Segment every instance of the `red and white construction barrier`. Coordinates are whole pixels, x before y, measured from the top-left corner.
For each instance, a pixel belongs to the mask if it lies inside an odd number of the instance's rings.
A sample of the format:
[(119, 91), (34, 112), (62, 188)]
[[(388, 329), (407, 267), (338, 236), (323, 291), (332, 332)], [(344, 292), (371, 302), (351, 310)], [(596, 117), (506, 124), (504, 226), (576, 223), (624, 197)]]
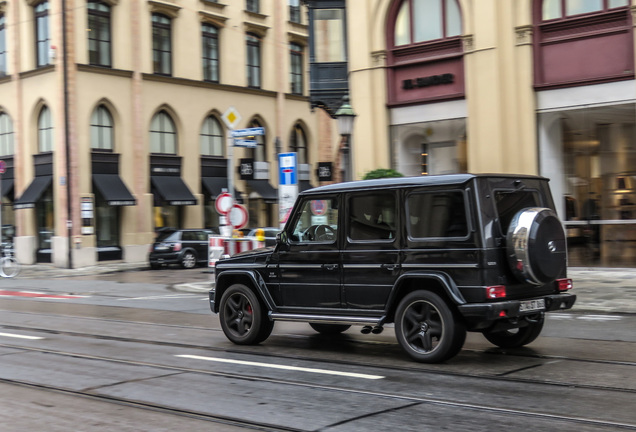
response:
[(249, 237), (239, 238), (227, 237), (209, 236), (209, 267), (214, 267), (217, 261), (223, 256), (231, 256), (241, 252), (243, 252), (259, 248), (265, 247), (265, 242), (257, 240), (255, 237)]

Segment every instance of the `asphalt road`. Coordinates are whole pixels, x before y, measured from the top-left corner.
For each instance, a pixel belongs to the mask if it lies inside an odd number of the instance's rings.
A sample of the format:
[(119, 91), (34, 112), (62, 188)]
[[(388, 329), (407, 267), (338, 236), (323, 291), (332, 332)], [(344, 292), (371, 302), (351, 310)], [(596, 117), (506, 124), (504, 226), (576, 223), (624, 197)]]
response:
[(542, 337), (526, 348), (511, 350), (495, 349), (480, 334), (470, 334), (462, 352), (444, 365), (424, 365), (411, 362), (400, 349), (390, 328), (380, 335), (362, 335), (356, 326), (335, 339), (316, 334), (307, 324), (277, 323), (269, 340), (256, 347), (242, 347), (231, 344), (222, 333), (217, 317), (210, 313), (205, 292), (174, 290), (174, 286), (185, 280), (206, 283), (210, 275), (199, 269), (136, 272), (88, 277), (12, 280), (0, 286), (0, 422), (2, 430), (90, 431), (239, 430), (358, 431), (378, 430), (423, 431), (457, 430), (468, 431), (516, 430), (603, 431), (636, 430), (636, 360), (636, 315), (571, 311), (549, 315)]

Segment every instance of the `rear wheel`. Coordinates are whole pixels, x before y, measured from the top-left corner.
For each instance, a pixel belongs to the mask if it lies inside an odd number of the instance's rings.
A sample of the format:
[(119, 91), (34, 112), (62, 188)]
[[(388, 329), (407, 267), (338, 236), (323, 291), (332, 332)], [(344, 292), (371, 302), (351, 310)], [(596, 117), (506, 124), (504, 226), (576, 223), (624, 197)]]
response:
[(502, 348), (514, 348), (526, 345), (534, 341), (541, 333), (544, 323), (544, 318), (542, 317), (538, 321), (529, 323), (527, 326), (519, 328), (496, 332), (485, 332), (483, 333), (486, 339), (493, 344)]
[(195, 267), (197, 263), (197, 258), (194, 252), (188, 251), (186, 251), (183, 255), (181, 261), (181, 266), (186, 269), (190, 269)]
[(236, 284), (229, 287), (222, 296), (219, 311), (219, 316), (222, 329), (227, 338), (235, 344), (244, 345), (248, 345), (257, 344), (267, 339), (272, 332), (274, 323), (267, 317), (266, 310), (262, 305), (255, 293), (246, 286), (241, 284)]
[(406, 295), (400, 302), (396, 311), (395, 324), (396, 336), (400, 344), (410, 357), (419, 362), (428, 363), (435, 363), (444, 361), (456, 355), (461, 349), (464, 343), (466, 335), (466, 329), (455, 313), (439, 295), (428, 291), (420, 290)]
[(310, 325), (313, 329), (319, 333), (326, 335), (332, 335), (339, 334), (347, 330), (351, 327), (350, 325), (340, 324), (334, 324), (314, 323), (310, 323)]

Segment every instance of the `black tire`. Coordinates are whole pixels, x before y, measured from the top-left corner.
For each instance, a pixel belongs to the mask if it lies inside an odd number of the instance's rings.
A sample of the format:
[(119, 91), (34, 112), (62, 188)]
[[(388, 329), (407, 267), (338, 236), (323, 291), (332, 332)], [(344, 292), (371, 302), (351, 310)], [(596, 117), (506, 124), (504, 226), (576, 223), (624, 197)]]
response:
[(544, 318), (542, 318), (536, 322), (532, 322), (524, 327), (504, 331), (494, 332), (483, 331), (484, 336), (488, 341), (497, 346), (503, 348), (517, 348), (528, 344), (534, 341), (541, 333), (544, 323)]
[(161, 268), (161, 265), (156, 263), (152, 263), (151, 262), (150, 267), (153, 270), (157, 270)]
[(466, 329), (464, 324), (459, 320), (457, 315), (440, 296), (430, 291), (420, 290), (409, 293), (401, 300), (396, 310), (395, 323), (395, 331), (398, 342), (411, 358), (421, 363), (436, 363), (444, 361), (454, 356), (461, 350), (466, 338)]
[(227, 338), (232, 342), (239, 345), (251, 345), (260, 343), (267, 339), (272, 332), (274, 323), (267, 317), (266, 310), (261, 303), (254, 292), (246, 286), (241, 284), (236, 284), (229, 287), (222, 296), (219, 308), (219, 316), (222, 329)]
[(181, 267), (185, 269), (191, 269), (197, 266), (197, 257), (195, 253), (191, 251), (185, 251), (181, 259)]
[(347, 330), (351, 327), (350, 325), (340, 324), (335, 324), (313, 323), (308, 323), (312, 328), (319, 333), (326, 335), (334, 335), (339, 334)]

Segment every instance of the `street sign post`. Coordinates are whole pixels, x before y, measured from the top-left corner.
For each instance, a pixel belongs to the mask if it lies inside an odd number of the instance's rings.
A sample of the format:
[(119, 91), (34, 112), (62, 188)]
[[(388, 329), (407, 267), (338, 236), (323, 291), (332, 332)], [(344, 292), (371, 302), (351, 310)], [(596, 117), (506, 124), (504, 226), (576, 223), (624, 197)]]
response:
[(251, 128), (232, 130), (230, 135), (234, 138), (243, 137), (247, 137), (260, 136), (265, 134), (265, 128), (263, 127), (253, 127), (255, 128)]

